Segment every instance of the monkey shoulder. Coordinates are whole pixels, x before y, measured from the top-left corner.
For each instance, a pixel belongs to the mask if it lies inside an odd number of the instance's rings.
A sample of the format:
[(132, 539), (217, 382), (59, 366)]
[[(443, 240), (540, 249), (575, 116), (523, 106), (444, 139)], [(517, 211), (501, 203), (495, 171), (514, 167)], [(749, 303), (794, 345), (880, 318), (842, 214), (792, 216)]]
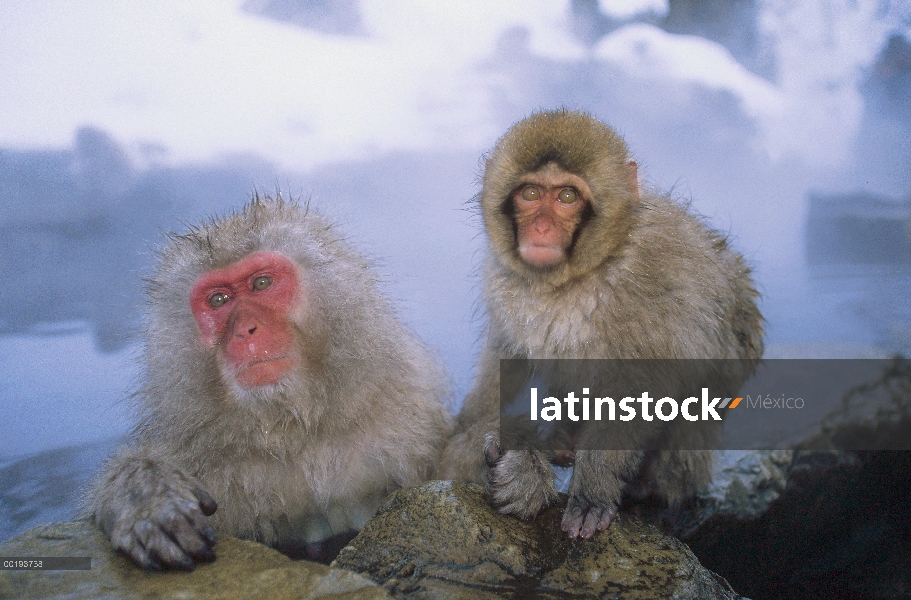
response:
[(631, 242), (612, 264), (608, 262), (602, 272), (604, 277), (617, 276), (616, 285), (628, 287), (647, 297), (670, 295), (686, 301), (691, 293), (702, 297), (713, 297), (724, 293), (729, 286), (731, 278), (737, 276), (749, 276), (749, 272), (739, 254), (730, 249), (726, 237), (714, 230), (687, 208), (666, 197), (652, 196), (643, 198), (634, 230), (629, 237)]
[(756, 304), (757, 294), (749, 268), (741, 255), (730, 248), (726, 236), (713, 229), (688, 208), (665, 196), (650, 196), (643, 199), (637, 230), (630, 238), (636, 241), (629, 247), (624, 268), (617, 270), (619, 278), (614, 289), (631, 296), (625, 300), (631, 307), (636, 301), (652, 308), (647, 312), (634, 310), (620, 318), (628, 319), (638, 315), (654, 323), (658, 322), (687, 347), (678, 349), (686, 355), (713, 357), (754, 357), (761, 354), (762, 319)]

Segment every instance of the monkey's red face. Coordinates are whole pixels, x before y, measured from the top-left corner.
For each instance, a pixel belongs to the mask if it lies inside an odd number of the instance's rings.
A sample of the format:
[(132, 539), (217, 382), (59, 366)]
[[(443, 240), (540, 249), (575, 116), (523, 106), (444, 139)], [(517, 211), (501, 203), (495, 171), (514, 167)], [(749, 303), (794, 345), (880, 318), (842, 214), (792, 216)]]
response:
[(557, 266), (566, 260), (577, 229), (581, 223), (584, 210), (590, 201), (591, 191), (583, 179), (562, 169), (553, 163), (548, 163), (545, 167), (522, 177), (520, 185), (511, 196), (515, 212), (518, 251), (523, 261), (534, 267), (544, 269)]
[(277, 383), (299, 360), (295, 343), (296, 337), (292, 316), (301, 313), (300, 271), (292, 261), (280, 253), (260, 251), (224, 268), (205, 273), (196, 280), (190, 292), (190, 306), (199, 328), (201, 342), (207, 347), (216, 348), (240, 387), (247, 388)]

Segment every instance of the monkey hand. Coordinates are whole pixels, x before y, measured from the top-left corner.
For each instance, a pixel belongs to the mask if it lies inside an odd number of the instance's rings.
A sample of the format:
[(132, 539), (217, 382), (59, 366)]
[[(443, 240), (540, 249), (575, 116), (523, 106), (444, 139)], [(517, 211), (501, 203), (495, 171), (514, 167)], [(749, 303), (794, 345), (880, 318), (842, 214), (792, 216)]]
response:
[(570, 496), (561, 523), (561, 528), (571, 540), (580, 537), (587, 539), (592, 538), (596, 532), (606, 530), (618, 512), (616, 503), (599, 504), (576, 496)]
[(133, 459), (130, 464), (124, 464), (107, 489), (115, 492), (96, 512), (96, 521), (109, 536), (114, 547), (127, 555), (142, 568), (156, 571), (168, 566), (191, 571), (195, 565), (194, 561), (211, 562), (216, 558), (212, 549), (217, 537), (207, 518), (217, 510), (217, 504), (197, 479), (186, 474), (178, 468), (155, 461)]
[(579, 537), (590, 539), (599, 531), (606, 530), (616, 516), (621, 495), (626, 484), (620, 475), (633, 470), (631, 465), (637, 465), (638, 452), (605, 451), (576, 451), (574, 470), (568, 493), (569, 497), (560, 527), (571, 540)]
[(494, 506), (502, 513), (513, 514), (523, 518), (533, 517), (544, 508), (559, 499), (554, 483), (554, 474), (549, 462), (541, 452), (534, 450), (513, 451), (501, 452), (498, 437), (490, 432), (485, 439), (484, 455), (489, 468), (487, 482), (488, 493)]

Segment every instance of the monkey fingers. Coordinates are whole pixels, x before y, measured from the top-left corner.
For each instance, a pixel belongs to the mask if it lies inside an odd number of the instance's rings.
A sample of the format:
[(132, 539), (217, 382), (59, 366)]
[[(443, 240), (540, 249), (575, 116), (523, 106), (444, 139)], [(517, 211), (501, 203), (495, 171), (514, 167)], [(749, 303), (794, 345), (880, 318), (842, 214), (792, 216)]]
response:
[(140, 537), (147, 537), (149, 532), (154, 526), (146, 520), (127, 529), (120, 527), (115, 528), (111, 533), (110, 537), (113, 547), (130, 557), (137, 565), (146, 570), (160, 571), (162, 567), (156, 559), (152, 557), (140, 541)]
[(538, 451), (507, 451), (488, 472), (488, 492), (494, 505), (501, 513), (514, 514), (522, 518), (530, 518), (559, 498), (554, 482), (554, 474), (547, 459)]
[(163, 566), (191, 570), (195, 567), (194, 560), (201, 562), (210, 562), (216, 559), (211, 546), (216, 542), (216, 535), (197, 504), (189, 501), (172, 502), (157, 511), (152, 519), (140, 521), (133, 526), (132, 531), (135, 543), (129, 545), (127, 552), (142, 568), (160, 570)]
[(494, 433), (489, 433), (485, 437), (484, 454), (486, 465), (492, 469), (504, 454), (501, 450), (498, 436)]
[(178, 471), (174, 471), (169, 478), (160, 479), (157, 483), (171, 489), (165, 495), (136, 499), (133, 510), (124, 510), (114, 522), (110, 535), (113, 545), (129, 556), (142, 568), (150, 570), (159, 570), (164, 566), (190, 570), (194, 568), (194, 561), (209, 562), (216, 559), (211, 547), (215, 544), (216, 536), (206, 517), (214, 513), (217, 507), (213, 498), (203, 489)]
[(580, 537), (587, 539), (592, 538), (596, 532), (606, 530), (617, 513), (617, 506), (609, 507), (598, 506), (575, 498), (570, 498), (561, 523), (561, 528), (571, 540)]

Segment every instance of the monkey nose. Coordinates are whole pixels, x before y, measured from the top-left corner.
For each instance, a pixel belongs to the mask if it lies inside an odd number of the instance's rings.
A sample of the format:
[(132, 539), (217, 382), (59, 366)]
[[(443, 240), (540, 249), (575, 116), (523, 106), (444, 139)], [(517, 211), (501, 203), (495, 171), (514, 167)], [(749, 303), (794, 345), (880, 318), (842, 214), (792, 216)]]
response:
[(541, 234), (546, 233), (550, 230), (550, 220), (542, 218), (535, 219), (534, 226), (536, 231)]
[(257, 324), (253, 323), (251, 324), (242, 324), (235, 327), (235, 337), (242, 339), (251, 336), (256, 332), (257, 328)]

